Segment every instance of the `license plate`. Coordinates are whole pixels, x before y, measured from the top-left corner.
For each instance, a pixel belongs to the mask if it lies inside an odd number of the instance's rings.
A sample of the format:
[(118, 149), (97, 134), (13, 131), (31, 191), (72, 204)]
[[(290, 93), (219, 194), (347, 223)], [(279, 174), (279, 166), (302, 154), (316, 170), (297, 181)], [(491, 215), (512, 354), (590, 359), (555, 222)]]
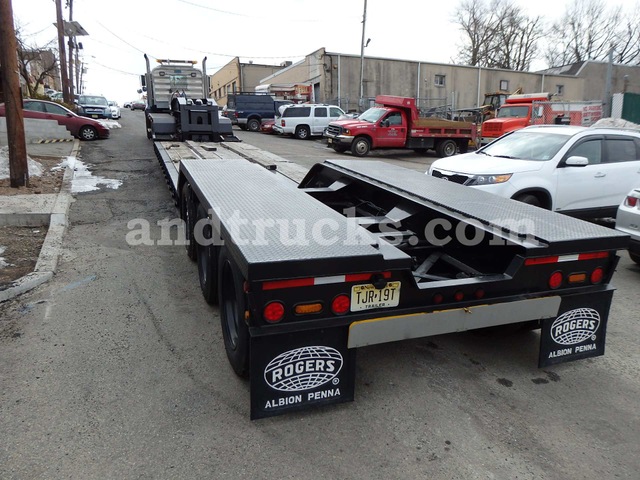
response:
[(93, 118), (98, 118), (98, 115), (94, 115), (96, 114), (90, 116)]
[(378, 308), (388, 308), (398, 306), (399, 302), (401, 281), (387, 282), (386, 287), (379, 289), (371, 284), (356, 285), (352, 286), (351, 297), (351, 311), (360, 311)]
[(332, 138), (328, 138), (327, 141), (328, 144), (332, 144), (333, 142)]

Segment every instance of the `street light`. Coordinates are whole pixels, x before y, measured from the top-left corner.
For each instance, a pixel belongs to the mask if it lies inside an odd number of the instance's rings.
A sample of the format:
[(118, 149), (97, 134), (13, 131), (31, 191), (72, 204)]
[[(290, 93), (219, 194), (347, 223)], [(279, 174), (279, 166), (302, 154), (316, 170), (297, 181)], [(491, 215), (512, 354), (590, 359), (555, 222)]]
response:
[(367, 0), (364, 0), (364, 7), (362, 25), (361, 55), (360, 58), (360, 92), (359, 99), (360, 107), (363, 108), (363, 98), (364, 94), (363, 87), (364, 61), (364, 49), (369, 43), (371, 39), (368, 39), (365, 46), (365, 32), (366, 20)]

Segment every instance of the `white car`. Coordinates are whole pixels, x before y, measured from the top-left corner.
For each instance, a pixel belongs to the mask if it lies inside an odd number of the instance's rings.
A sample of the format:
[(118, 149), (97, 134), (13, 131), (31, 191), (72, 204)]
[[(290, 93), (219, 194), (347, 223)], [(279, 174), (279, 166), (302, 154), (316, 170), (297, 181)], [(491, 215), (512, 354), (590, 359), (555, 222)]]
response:
[(624, 199), (619, 207), (616, 218), (615, 228), (620, 231), (631, 235), (631, 240), (628, 249), (631, 259), (640, 265), (640, 186), (630, 191)]
[(346, 113), (338, 106), (322, 104), (299, 104), (287, 106), (282, 112), (281, 116), (274, 125), (274, 130), (281, 134), (290, 134), (299, 139), (307, 139), (312, 136), (321, 136), (330, 123)]
[(554, 211), (584, 218), (596, 218), (615, 217), (618, 207), (631, 188), (640, 184), (640, 132), (628, 130), (559, 125), (541, 125), (528, 127), (508, 133), (486, 146), (474, 152), (436, 160), (427, 173), (433, 176), (481, 189), (500, 196), (517, 200)]
[(118, 102), (112, 101), (108, 101), (109, 106), (111, 110), (111, 118), (114, 119), (120, 119), (121, 117), (121, 112), (120, 108), (117, 103)]

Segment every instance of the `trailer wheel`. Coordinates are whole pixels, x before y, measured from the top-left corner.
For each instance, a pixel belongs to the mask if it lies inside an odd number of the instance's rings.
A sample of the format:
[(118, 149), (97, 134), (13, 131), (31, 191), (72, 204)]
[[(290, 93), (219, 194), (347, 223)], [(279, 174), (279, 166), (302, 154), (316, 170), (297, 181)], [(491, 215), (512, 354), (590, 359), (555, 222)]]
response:
[(248, 120), (247, 125), (247, 129), (250, 131), (254, 132), (258, 132), (260, 130), (261, 122), (257, 119), (253, 118)]
[(245, 318), (246, 304), (243, 285), (244, 281), (243, 277), (234, 261), (230, 256), (226, 247), (222, 247), (219, 258), (219, 278), (218, 282), (219, 286), (220, 312), (221, 325), (226, 353), (229, 361), (236, 374), (243, 377), (249, 376), (249, 333)]
[(335, 152), (340, 153), (344, 153), (347, 149), (348, 148), (342, 145), (333, 145), (332, 147)]
[(638, 264), (640, 264), (640, 255), (630, 252), (629, 251), (629, 255), (631, 259), (631, 260)]
[[(208, 304), (214, 305), (218, 303), (218, 263), (219, 247), (213, 244), (202, 244), (196, 242), (198, 270), (200, 285), (203, 296)], [(209, 241), (213, 238), (214, 232), (212, 226), (209, 222), (204, 222), (202, 233), (204, 241)], [(197, 217), (198, 221), (209, 218), (205, 209), (200, 203), (197, 208)]]
[(180, 211), (181, 217), (185, 224), (185, 238), (187, 242), (185, 246), (187, 252), (188, 258), (194, 261), (197, 259), (196, 243), (194, 239), (194, 227), (196, 219), (196, 207), (192, 190), (189, 183), (185, 183), (182, 188), (180, 207)]
[(362, 157), (366, 156), (369, 152), (371, 147), (370, 142), (366, 137), (357, 137), (353, 142), (351, 147), (351, 151), (355, 156)]
[(440, 142), (436, 147), (436, 152), (439, 157), (449, 157), (455, 155), (457, 152), (457, 144), (452, 139), (448, 139)]
[(301, 125), (296, 128), (295, 133), (295, 137), (298, 139), (305, 140), (309, 138), (310, 136), (310, 130), (308, 126), (304, 125)]

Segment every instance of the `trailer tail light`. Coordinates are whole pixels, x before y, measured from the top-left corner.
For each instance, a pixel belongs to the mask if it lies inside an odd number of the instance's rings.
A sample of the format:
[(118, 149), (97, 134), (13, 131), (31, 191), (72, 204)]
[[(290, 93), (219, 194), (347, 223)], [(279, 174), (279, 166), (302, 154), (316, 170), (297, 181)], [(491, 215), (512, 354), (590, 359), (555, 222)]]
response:
[(454, 300), (458, 302), (462, 301), (464, 298), (464, 293), (461, 291), (456, 291), (454, 295)]
[(337, 296), (333, 299), (331, 307), (334, 314), (338, 315), (342, 315), (348, 312), (350, 307), (350, 298), (346, 295), (342, 294)]
[(594, 284), (598, 284), (602, 282), (604, 277), (604, 272), (603, 268), (599, 267), (598, 267), (593, 270), (593, 271), (590, 277), (591, 283)]
[(294, 310), (297, 315), (311, 314), (320, 313), (323, 309), (323, 304), (318, 302), (319, 303), (301, 304), (295, 306)]
[(270, 302), (264, 307), (263, 314), (265, 320), (270, 323), (276, 323), (282, 320), (284, 316), (285, 310), (284, 306), (281, 302), (275, 301)]
[(484, 290), (480, 288), (481, 289), (477, 289), (474, 294), (475, 298), (479, 300), (480, 299), (484, 298), (485, 294), (485, 292)]
[(557, 271), (553, 273), (552, 273), (549, 279), (549, 280), (548, 284), (551, 289), (555, 289), (559, 288), (562, 284), (563, 280), (563, 276), (562, 272), (558, 271)]
[(435, 294), (434, 294), (432, 299), (434, 304), (439, 304), (443, 302), (444, 298), (443, 294), (437, 293)]

